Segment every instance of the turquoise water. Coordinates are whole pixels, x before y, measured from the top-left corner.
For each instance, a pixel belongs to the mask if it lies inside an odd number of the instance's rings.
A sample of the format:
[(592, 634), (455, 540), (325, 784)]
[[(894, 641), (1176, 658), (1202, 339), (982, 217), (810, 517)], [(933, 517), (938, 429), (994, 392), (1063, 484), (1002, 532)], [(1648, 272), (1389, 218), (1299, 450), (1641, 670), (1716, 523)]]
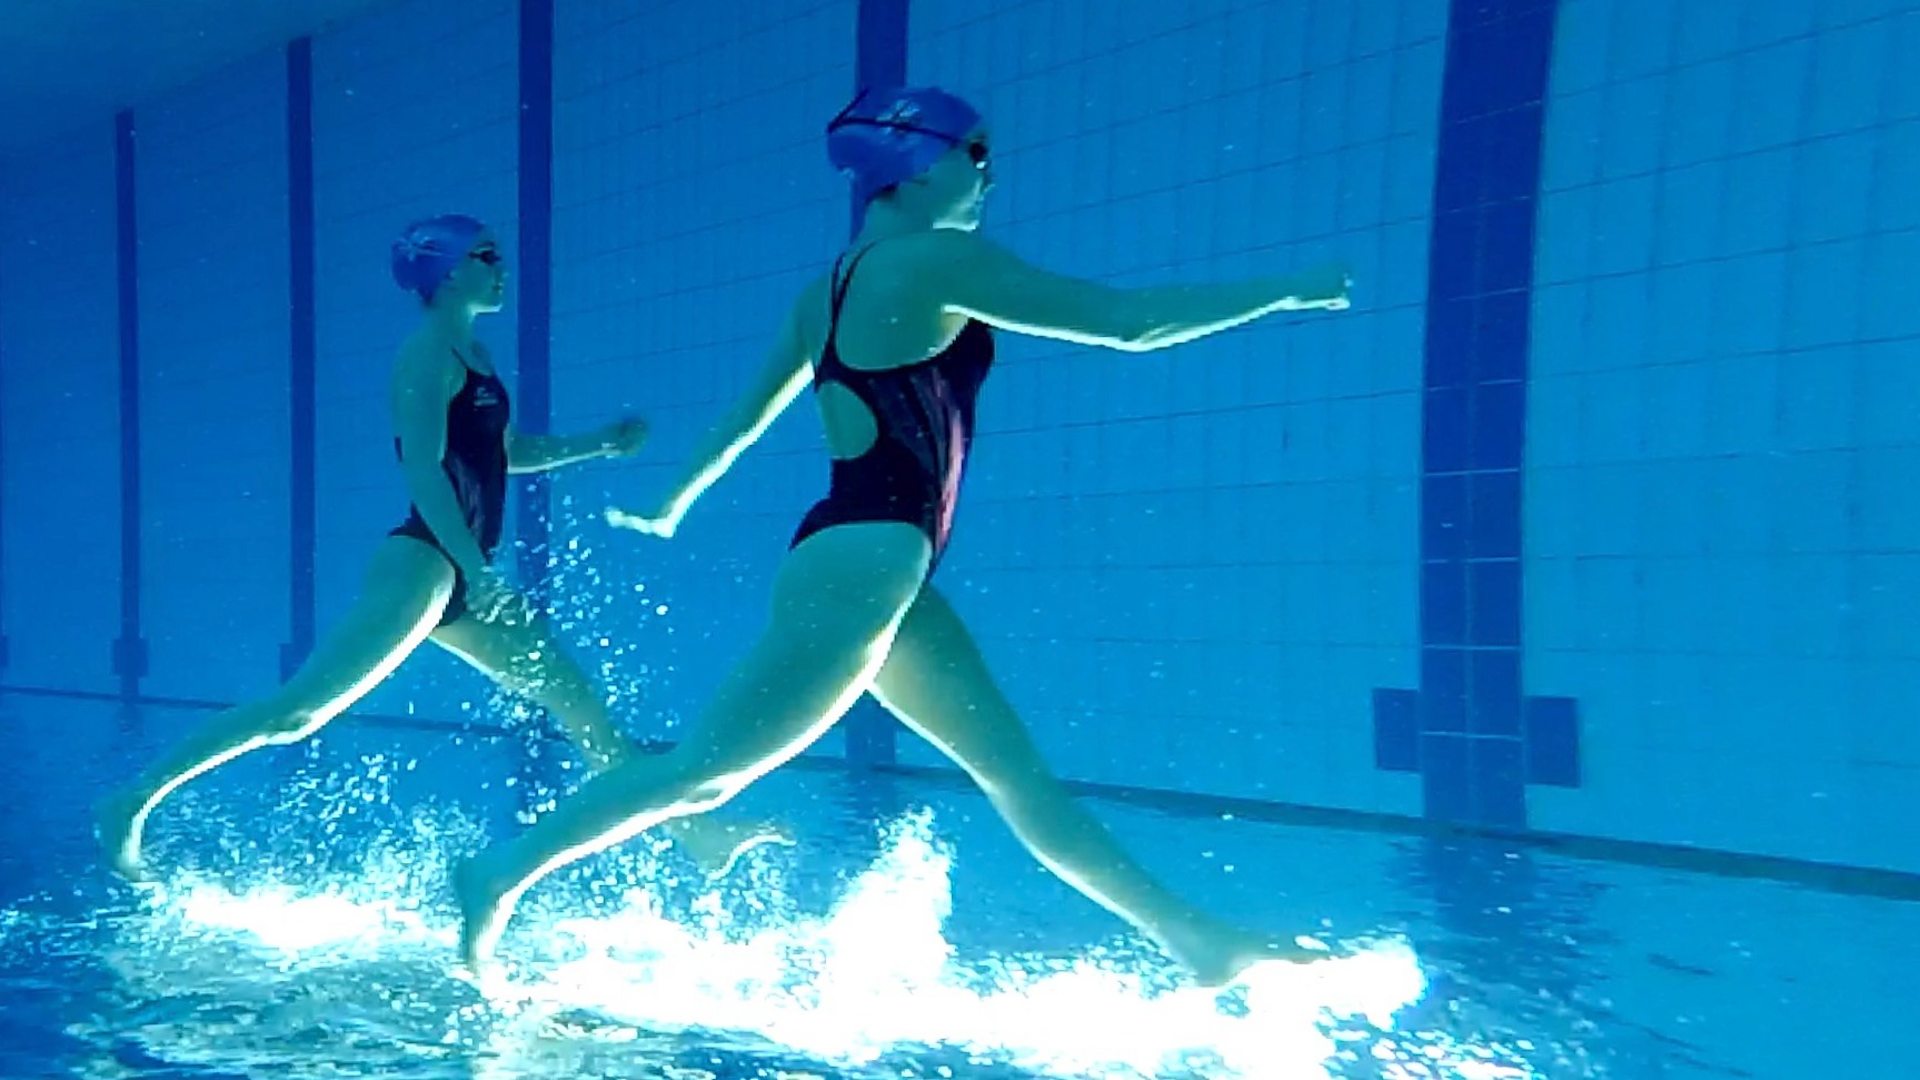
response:
[[(1775, 1077), (1900, 1075), (1896, 1054), (1871, 1037), (1874, 1009), (1920, 995), (1920, 906), (1757, 881), (1590, 862), (1466, 842), (1176, 815), (1102, 803), (1099, 812), (1152, 866), (1230, 915), (1299, 924), (1365, 946), (1311, 978), (1288, 970), (1221, 997), (1182, 986), (1167, 960), (1029, 862), (976, 794), (947, 786), (800, 768), (770, 779), (750, 806), (785, 809), (803, 843), (756, 852), (726, 880), (710, 883), (668, 849), (644, 844), (588, 863), (535, 892), (505, 943), (506, 975), (482, 989), (454, 975), (446, 862), (501, 826), (422, 794), (457, 755), (444, 735), (357, 726), (323, 737), (318, 748), (234, 766), (253, 775), (187, 792), (154, 831), (161, 883), (139, 889), (107, 880), (58, 808), (31, 809), (10, 824), (48, 845), (34, 865), (11, 866), (0, 951), (4, 1076), (308, 1077), (1317, 1077)], [(110, 724), (112, 706), (6, 696), (7, 719), (27, 725)], [(153, 708), (154, 725), (191, 719)], [(10, 768), (48, 765), (28, 753)]]

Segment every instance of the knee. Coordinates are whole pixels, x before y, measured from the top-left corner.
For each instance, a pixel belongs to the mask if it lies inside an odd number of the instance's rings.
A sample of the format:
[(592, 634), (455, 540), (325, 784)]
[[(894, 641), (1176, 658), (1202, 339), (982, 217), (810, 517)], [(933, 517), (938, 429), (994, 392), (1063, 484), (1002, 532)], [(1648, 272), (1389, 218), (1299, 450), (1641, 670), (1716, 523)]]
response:
[(752, 778), (741, 771), (717, 767), (680, 747), (665, 754), (635, 754), (601, 775), (595, 783), (612, 785), (621, 800), (635, 805), (668, 809), (676, 816), (703, 813), (721, 806), (745, 788)]
[(675, 806), (686, 814), (706, 813), (722, 806), (744, 790), (754, 780), (754, 775), (745, 770), (704, 765), (690, 761), (673, 761), (669, 791)]
[(300, 742), (317, 732), (325, 724), (326, 720), (309, 710), (301, 709), (274, 710), (261, 725), (261, 734), (270, 744), (283, 745)]

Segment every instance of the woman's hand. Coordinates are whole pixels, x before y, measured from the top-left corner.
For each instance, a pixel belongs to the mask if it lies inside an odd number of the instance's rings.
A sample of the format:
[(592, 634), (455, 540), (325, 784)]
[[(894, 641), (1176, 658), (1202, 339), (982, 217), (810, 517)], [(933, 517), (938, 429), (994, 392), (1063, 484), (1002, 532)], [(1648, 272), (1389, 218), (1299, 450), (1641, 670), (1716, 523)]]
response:
[(1343, 311), (1349, 309), (1352, 280), (1350, 271), (1344, 264), (1333, 263), (1304, 272), (1297, 276), (1292, 298), (1297, 309), (1319, 309), (1331, 311)]
[(508, 625), (528, 625), (532, 619), (532, 608), (527, 598), (510, 584), (499, 571), (487, 565), (478, 571), (466, 573), (466, 602), (469, 614), (480, 621)]
[(672, 538), (685, 511), (672, 503), (668, 503), (648, 512), (632, 513), (616, 508), (608, 508), (605, 513), (606, 519), (610, 525), (662, 538)]
[(635, 417), (625, 419), (611, 426), (602, 437), (602, 446), (607, 457), (630, 457), (636, 454), (644, 444), (649, 434), (649, 427), (644, 419)]

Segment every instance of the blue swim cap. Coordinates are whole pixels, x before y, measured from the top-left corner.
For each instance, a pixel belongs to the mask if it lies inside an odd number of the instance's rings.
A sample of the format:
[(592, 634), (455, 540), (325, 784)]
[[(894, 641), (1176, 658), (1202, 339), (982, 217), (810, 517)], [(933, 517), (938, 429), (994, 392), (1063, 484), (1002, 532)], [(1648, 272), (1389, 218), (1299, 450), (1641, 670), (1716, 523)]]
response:
[(981, 114), (964, 100), (936, 87), (885, 87), (862, 91), (827, 127), (827, 149), (831, 164), (850, 178), (861, 201), (869, 201), (884, 190), (922, 174), (980, 124)]
[(445, 214), (411, 223), (393, 243), (391, 250), (391, 268), (394, 279), (402, 288), (415, 293), (427, 302), (468, 255), (486, 226), (468, 215)]

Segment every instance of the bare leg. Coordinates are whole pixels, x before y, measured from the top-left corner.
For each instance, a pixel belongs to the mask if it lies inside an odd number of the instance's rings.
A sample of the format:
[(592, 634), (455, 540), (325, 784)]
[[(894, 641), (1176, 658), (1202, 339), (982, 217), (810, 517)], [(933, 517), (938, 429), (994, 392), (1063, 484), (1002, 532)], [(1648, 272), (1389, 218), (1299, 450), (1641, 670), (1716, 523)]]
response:
[(664, 821), (713, 809), (764, 774), (803, 750), (836, 722), (867, 687), (886, 655), (900, 619), (921, 586), (930, 553), (924, 536), (913, 527), (893, 522), (837, 526), (810, 538), (789, 555), (776, 581), (769, 629), (727, 679), (685, 740), (663, 756), (635, 756), (594, 781), (514, 840), (482, 853), (459, 870), (455, 880), (464, 919), (463, 952), (469, 967), (477, 970), (491, 951), (519, 895), (552, 870), (622, 842)]
[(292, 744), (311, 735), (385, 679), (427, 637), (444, 610), (453, 584), (453, 572), (439, 552), (411, 538), (391, 537), (375, 553), (360, 597), (345, 619), (276, 693), (261, 701), (238, 706), (218, 714), (130, 785), (101, 802), (97, 823), (98, 836), (114, 869), (130, 878), (142, 877), (141, 848), (145, 822), (157, 805), (177, 787), (226, 762), (263, 746)]
[(1307, 959), (1325, 957), (1224, 924), (1175, 895), (1131, 859), (1105, 827), (1082, 808), (1050, 772), (1020, 719), (996, 686), (970, 633), (944, 598), (928, 586), (901, 623), (891, 655), (875, 679), (874, 694), (904, 723), (930, 741), (970, 774), (1023, 843), (1045, 866), (1085, 895), (1149, 935), (1192, 970), (1205, 986), (1225, 985), (1252, 963), (1271, 958)]
[[(553, 714), (594, 773), (606, 773), (633, 755), (630, 742), (622, 737), (608, 715), (603, 693), (570, 656), (556, 645), (553, 631), (545, 617), (535, 616), (531, 622), (485, 621), (468, 616), (433, 631), (432, 640), (512, 691), (528, 697)], [(723, 821), (703, 816), (676, 819), (663, 826), (710, 877), (724, 875), (745, 851), (765, 843), (788, 842), (778, 830), (765, 825)]]

